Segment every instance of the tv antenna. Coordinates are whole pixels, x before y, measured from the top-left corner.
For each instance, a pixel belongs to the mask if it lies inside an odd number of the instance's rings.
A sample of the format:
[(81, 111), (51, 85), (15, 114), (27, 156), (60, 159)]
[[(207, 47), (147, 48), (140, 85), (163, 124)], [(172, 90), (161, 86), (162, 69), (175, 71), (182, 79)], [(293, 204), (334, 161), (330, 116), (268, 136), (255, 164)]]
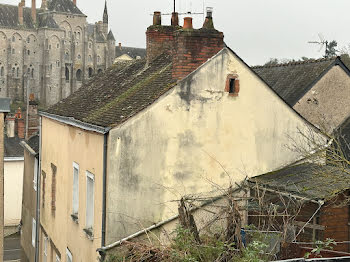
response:
[[(187, 11), (189, 12), (178, 13), (178, 15), (204, 15), (204, 12), (197, 12)], [(173, 0), (173, 12), (176, 13), (176, 0)], [(163, 16), (168, 16), (173, 14), (171, 13), (166, 13), (162, 14), (164, 13), (160, 14)], [(154, 14), (150, 14), (151, 16)], [(192, 7), (192, 2), (191, 5)]]
[(329, 45), (328, 39), (327, 41), (321, 33), (318, 34), (319, 37), (319, 41), (310, 41), (307, 43), (312, 44), (316, 44), (320, 45), (320, 49), (317, 51), (320, 52), (325, 46), (325, 53), (324, 57), (326, 58), (327, 57), (328, 43)]

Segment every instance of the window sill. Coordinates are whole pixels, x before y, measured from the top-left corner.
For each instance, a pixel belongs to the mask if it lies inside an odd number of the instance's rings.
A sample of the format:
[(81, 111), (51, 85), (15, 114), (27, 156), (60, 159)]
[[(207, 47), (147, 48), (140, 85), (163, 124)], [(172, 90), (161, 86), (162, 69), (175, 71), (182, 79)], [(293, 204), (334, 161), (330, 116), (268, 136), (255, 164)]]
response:
[(229, 96), (232, 97), (237, 97), (240, 95), (237, 93), (229, 93)]
[(86, 229), (86, 228), (82, 230), (84, 231), (86, 235), (89, 240), (93, 241), (94, 237), (93, 233), (93, 229), (92, 228)]
[(79, 221), (78, 214), (71, 214), (71, 217), (73, 221), (77, 224), (79, 224)]

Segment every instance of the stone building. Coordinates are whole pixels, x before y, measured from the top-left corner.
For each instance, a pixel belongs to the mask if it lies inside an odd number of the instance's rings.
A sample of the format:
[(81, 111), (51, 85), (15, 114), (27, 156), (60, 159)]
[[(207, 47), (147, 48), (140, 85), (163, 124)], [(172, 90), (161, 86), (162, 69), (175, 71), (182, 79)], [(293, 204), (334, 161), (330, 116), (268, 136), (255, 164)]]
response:
[(115, 41), (112, 31), (108, 31), (108, 13), (106, 4), (103, 15), (103, 20), (93, 24), (87, 24), (87, 16), (82, 13), (77, 6), (76, 0), (43, 0), (40, 8), (36, 9), (36, 0), (32, 0), (31, 8), (25, 7), (25, 0), (21, 0), (18, 6), (0, 4), (0, 97), (9, 97), (13, 100), (25, 101), (27, 94), (34, 93), (42, 105), (52, 105), (76, 91), (85, 82), (95, 74), (102, 72), (112, 64), (115, 56)]

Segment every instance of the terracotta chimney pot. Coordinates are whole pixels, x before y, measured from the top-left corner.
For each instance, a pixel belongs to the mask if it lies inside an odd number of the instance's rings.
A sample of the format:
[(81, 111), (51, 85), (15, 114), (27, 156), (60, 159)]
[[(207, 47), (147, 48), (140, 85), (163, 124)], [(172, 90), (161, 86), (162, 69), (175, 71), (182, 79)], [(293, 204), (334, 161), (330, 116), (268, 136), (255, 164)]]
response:
[(184, 24), (183, 29), (193, 29), (192, 20), (194, 20), (190, 17), (185, 17), (184, 20)]
[(161, 25), (161, 12), (157, 11), (155, 11), (153, 17), (153, 24), (154, 26), (159, 25)]

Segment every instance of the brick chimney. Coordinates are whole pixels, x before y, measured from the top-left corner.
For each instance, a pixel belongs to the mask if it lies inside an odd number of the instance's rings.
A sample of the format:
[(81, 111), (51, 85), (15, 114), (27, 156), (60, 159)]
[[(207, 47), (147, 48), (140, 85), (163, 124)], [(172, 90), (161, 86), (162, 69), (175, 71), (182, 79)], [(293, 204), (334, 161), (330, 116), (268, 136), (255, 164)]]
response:
[(24, 24), (23, 11), (25, 5), (25, 1), (24, 0), (20, 0), (22, 1), (18, 4), (18, 20), (20, 25), (23, 25)]
[(8, 138), (12, 138), (15, 137), (15, 119), (17, 119), (13, 116), (9, 116), (9, 114), (6, 118), (6, 133)]
[(15, 115), (16, 120), (15, 127), (15, 132), (18, 136), (19, 138), (24, 139), (25, 135), (25, 122), (22, 116), (21, 108), (18, 108), (18, 109)]
[(165, 52), (171, 54), (174, 48), (174, 31), (178, 28), (175, 26), (162, 26), (161, 21), (161, 12), (154, 12), (153, 21), (153, 25), (148, 28), (146, 34), (146, 39), (147, 61), (149, 62), (159, 55)]
[(29, 101), (28, 112), (27, 116), (28, 116), (27, 122), (28, 120), (26, 134), (26, 139), (28, 139), (39, 130), (39, 125), (38, 108), (38, 104), (35, 100), (34, 94), (30, 94)]
[(36, 21), (36, 0), (32, 0), (31, 10), (31, 14), (32, 20), (35, 25)]
[(200, 29), (193, 29), (192, 18), (188, 17), (184, 18), (184, 27), (177, 26), (176, 20), (177, 14), (173, 12), (172, 22), (172, 26), (161, 26), (161, 12), (154, 12), (153, 25), (148, 28), (146, 33), (147, 39), (147, 61), (151, 62), (154, 58), (163, 53), (167, 53), (171, 55), (173, 59), (173, 70), (172, 75), (174, 79), (180, 80), (192, 72), (224, 48), (224, 37), (223, 33), (218, 31), (214, 27), (212, 15), (212, 8), (207, 8), (207, 16), (202, 28)]

